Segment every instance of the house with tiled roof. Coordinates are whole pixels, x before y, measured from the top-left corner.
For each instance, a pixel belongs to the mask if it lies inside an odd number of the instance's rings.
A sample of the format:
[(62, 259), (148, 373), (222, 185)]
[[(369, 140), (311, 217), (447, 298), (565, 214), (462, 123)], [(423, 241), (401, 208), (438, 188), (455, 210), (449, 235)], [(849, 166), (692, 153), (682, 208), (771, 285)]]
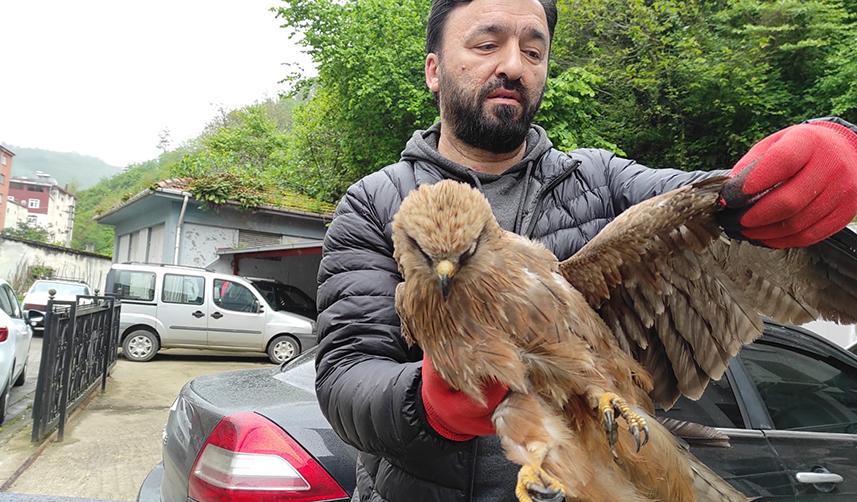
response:
[(246, 276), (272, 278), (298, 287), (314, 298), (316, 290), (316, 275), (321, 257), (321, 246), (327, 225), (331, 220), (335, 206), (299, 194), (286, 191), (265, 195), (261, 204), (248, 208), (236, 201), (227, 201), (216, 205), (197, 200), (193, 194), (194, 179), (178, 178), (161, 181), (148, 189), (134, 195), (121, 204), (96, 217), (97, 222), (115, 227), (113, 261), (119, 263), (134, 262), (202, 267), (221, 272)]

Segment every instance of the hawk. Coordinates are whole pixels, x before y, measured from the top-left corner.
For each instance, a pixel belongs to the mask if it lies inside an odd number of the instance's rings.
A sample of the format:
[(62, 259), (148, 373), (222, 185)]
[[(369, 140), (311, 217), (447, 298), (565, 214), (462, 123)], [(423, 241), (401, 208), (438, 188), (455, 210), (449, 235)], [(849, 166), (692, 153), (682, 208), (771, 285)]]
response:
[[(545, 495), (590, 502), (622, 502), (746, 500), (678, 445), (672, 435), (652, 417), (655, 403), (669, 408), (681, 394), (698, 399), (709, 380), (721, 378), (731, 357), (762, 333), (761, 314), (794, 324), (822, 317), (840, 322), (857, 322), (857, 266), (845, 250), (836, 248), (834, 239), (806, 249), (774, 250), (727, 238), (716, 223), (719, 193), (728, 178), (718, 177), (681, 188), (636, 205), (616, 218), (574, 256), (560, 263), (544, 246), (500, 228), (484, 195), (465, 184), (447, 181), (421, 187), (407, 195), (393, 221), (394, 256), (404, 279), (395, 292), (404, 339), (421, 347), (445, 381), (477, 402), (483, 402), (482, 383), (494, 380), (508, 387), (510, 392), (491, 417), (508, 459), (520, 465), (516, 495), (523, 502)], [(632, 434), (617, 434), (621, 417)]]

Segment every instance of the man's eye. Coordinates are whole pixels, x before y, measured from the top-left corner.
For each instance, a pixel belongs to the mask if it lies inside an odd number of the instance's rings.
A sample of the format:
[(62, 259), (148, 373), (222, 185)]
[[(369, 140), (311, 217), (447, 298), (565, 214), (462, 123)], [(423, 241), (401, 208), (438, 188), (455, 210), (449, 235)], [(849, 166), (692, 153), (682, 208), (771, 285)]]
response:
[(494, 44), (483, 44), (478, 46), (477, 45), (477, 49), (488, 51), (495, 49), (497, 46)]
[(532, 59), (537, 60), (541, 60), (541, 53), (537, 51), (531, 50), (526, 50), (528, 51), (524, 51), (526, 55)]

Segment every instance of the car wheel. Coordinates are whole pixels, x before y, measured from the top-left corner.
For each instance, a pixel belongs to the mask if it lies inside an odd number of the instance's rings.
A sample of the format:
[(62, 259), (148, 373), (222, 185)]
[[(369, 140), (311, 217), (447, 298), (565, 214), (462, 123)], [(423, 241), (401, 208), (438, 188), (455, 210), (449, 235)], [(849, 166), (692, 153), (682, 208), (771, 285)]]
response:
[(269, 359), (276, 364), (281, 364), (292, 359), (300, 354), (300, 346), (298, 341), (294, 338), (288, 335), (281, 335), (274, 338), (269, 344), (267, 352)]
[(27, 363), (26, 362), (19, 376), (15, 381), (13, 385), (16, 387), (19, 387), (24, 385), (26, 378), (27, 367)]
[(138, 362), (143, 362), (151, 360), (155, 356), (159, 349), (159, 343), (157, 337), (152, 333), (146, 330), (141, 329), (132, 332), (126, 336), (123, 342), (123, 354), (127, 360)]

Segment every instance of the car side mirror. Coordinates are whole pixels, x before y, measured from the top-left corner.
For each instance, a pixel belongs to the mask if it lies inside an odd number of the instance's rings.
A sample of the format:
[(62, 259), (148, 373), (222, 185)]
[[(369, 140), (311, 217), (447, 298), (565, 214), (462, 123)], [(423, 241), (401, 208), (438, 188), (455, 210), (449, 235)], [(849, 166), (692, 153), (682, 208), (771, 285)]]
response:
[(28, 311), (27, 320), (30, 325), (34, 327), (44, 320), (44, 315), (36, 311)]
[(260, 301), (257, 299), (258, 300), (254, 300), (255, 311), (258, 313), (262, 313), (264, 312), (264, 308)]

